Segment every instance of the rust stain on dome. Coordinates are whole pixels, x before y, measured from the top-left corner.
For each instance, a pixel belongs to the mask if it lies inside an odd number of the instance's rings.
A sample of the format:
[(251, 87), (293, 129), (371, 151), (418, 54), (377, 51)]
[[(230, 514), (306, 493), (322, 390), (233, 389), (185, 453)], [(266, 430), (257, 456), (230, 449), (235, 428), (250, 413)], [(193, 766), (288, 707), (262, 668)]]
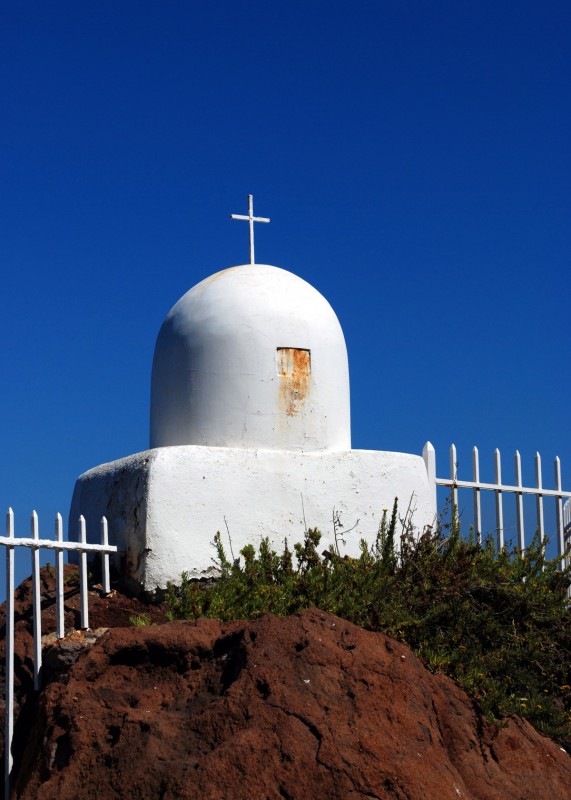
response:
[(279, 347), (276, 354), (278, 374), (280, 378), (279, 401), (279, 411), (289, 416), (294, 416), (298, 414), (303, 406), (309, 390), (311, 375), (311, 362), (310, 351), (307, 349)]

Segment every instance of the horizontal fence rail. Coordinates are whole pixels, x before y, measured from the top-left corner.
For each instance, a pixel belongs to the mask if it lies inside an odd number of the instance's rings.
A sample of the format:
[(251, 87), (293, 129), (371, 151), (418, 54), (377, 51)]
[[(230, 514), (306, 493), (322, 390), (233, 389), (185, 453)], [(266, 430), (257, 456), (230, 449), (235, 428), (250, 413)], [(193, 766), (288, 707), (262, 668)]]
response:
[(546, 489), (543, 485), (541, 454), (536, 453), (534, 461), (535, 471), (535, 486), (527, 487), (522, 485), (521, 455), (517, 450), (514, 456), (515, 485), (502, 483), (502, 466), (500, 450), (496, 449), (494, 453), (494, 483), (489, 483), (480, 481), (480, 467), (478, 447), (472, 449), (472, 480), (460, 480), (458, 476), (458, 465), (455, 445), (451, 445), (449, 454), (450, 474), (448, 478), (438, 478), (436, 472), (436, 456), (434, 448), (428, 441), (423, 450), (423, 454), (430, 486), (433, 492), (433, 500), (436, 508), (436, 494), (438, 485), (450, 488), (451, 503), (458, 509), (458, 489), (471, 489), (473, 493), (474, 517), (474, 527), (478, 542), (482, 541), (481, 491), (492, 491), (495, 496), (496, 541), (498, 550), (504, 548), (504, 518), (503, 495), (509, 493), (515, 495), (518, 547), (525, 550), (525, 530), (523, 500), (523, 495), (531, 495), (536, 497), (536, 527), (543, 543), (545, 536), (544, 509), (543, 502), (544, 498), (554, 498), (555, 505), (557, 550), (562, 567), (566, 567), (564, 557), (566, 542), (571, 534), (571, 492), (562, 490), (561, 466), (559, 457), (554, 458), (554, 489)]
[(79, 542), (63, 541), (63, 527), (61, 514), (56, 514), (54, 539), (40, 539), (38, 517), (35, 511), (31, 515), (31, 537), (16, 538), (14, 534), (14, 513), (10, 507), (6, 515), (6, 536), (0, 537), (0, 545), (4, 546), (6, 559), (6, 654), (5, 677), (5, 728), (4, 757), (5, 775), (4, 798), (10, 800), (11, 782), (13, 762), (12, 749), (14, 718), (14, 552), (16, 547), (31, 547), (34, 660), (33, 669), (35, 691), (39, 690), (42, 659), (40, 572), (39, 550), (43, 549), (56, 550), (56, 631), (58, 639), (65, 637), (64, 622), (64, 552), (72, 550), (79, 551), (81, 629), (89, 629), (88, 608), (87, 552), (100, 552), (102, 561), (102, 586), (104, 594), (110, 594), (110, 579), (109, 554), (117, 552), (117, 547), (108, 544), (108, 525), (105, 516), (101, 521), (101, 544), (88, 544), (86, 540), (86, 524), (83, 515), (79, 519)]

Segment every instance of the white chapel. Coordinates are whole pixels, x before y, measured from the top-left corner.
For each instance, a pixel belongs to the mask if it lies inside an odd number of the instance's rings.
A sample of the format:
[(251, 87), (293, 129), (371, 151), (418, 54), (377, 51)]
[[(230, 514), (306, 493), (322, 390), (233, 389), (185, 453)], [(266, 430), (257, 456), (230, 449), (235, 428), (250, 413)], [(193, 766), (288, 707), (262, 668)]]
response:
[(391, 509), (396, 496), (403, 516), (408, 508), (418, 531), (435, 521), (435, 490), (429, 486), (424, 461), (420, 455), (351, 449), (349, 372), (346, 345), (338, 319), (326, 299), (307, 282), (282, 268), (254, 263), (254, 222), (270, 222), (254, 215), (251, 195), (248, 216), (231, 215), (250, 224), (250, 263), (218, 271), (192, 288), (172, 307), (158, 334), (152, 369), (150, 429), (150, 449), (89, 470), (77, 479), (70, 514), (70, 535), (74, 533), (80, 513), (86, 518), (89, 540), (97, 541), (101, 516), (108, 518), (110, 542), (119, 547), (117, 568), (133, 586), (152, 591), (178, 579), (184, 570), (194, 578), (213, 574), (213, 538), (218, 530), (230, 537), (236, 557), (242, 547), (268, 536), (276, 549), (303, 539), (307, 526), (320, 528), (324, 548), (333, 547), (334, 525), (342, 523), (347, 555), (357, 555), (361, 538), (374, 542), (384, 509)]

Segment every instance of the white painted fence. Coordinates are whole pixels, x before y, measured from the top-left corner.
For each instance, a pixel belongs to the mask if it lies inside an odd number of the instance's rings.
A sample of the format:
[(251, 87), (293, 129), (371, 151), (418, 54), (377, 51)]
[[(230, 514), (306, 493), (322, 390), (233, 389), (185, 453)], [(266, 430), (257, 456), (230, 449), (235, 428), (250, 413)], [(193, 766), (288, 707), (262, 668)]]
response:
[[(545, 536), (544, 511), (544, 498), (553, 498), (555, 505), (555, 532), (558, 554), (564, 567), (563, 555), (571, 534), (571, 492), (562, 490), (561, 467), (558, 456), (554, 461), (554, 489), (546, 489), (543, 485), (541, 456), (537, 452), (535, 456), (535, 487), (526, 487), (522, 485), (521, 457), (519, 451), (515, 452), (514, 461), (515, 484), (503, 484), (502, 479), (502, 467), (500, 451), (496, 449), (494, 453), (494, 483), (485, 483), (480, 480), (479, 450), (474, 446), (472, 453), (472, 480), (461, 480), (458, 475), (458, 464), (455, 444), (451, 446), (449, 459), (450, 467), (450, 475), (446, 478), (438, 478), (436, 474), (436, 456), (434, 448), (428, 441), (422, 451), (430, 484), (434, 491), (434, 503), (437, 508), (436, 496), (437, 486), (450, 487), (452, 504), (458, 509), (458, 497), (459, 489), (471, 489), (473, 494), (474, 516), (474, 528), (477, 539), (481, 543), (482, 530), (481, 491), (493, 491), (495, 496), (495, 526), (497, 549), (504, 547), (504, 516), (503, 495), (509, 493), (514, 494), (517, 524), (517, 543), (521, 550), (525, 548), (525, 532), (523, 495), (533, 495), (536, 499), (536, 518), (533, 533), (538, 529), (542, 542)], [(564, 508), (562, 501), (567, 498)]]
[(57, 514), (55, 522), (55, 540), (40, 539), (37, 514), (34, 510), (31, 516), (31, 538), (14, 538), (14, 515), (11, 507), (6, 514), (6, 537), (0, 537), (0, 545), (4, 545), (6, 557), (6, 638), (5, 691), (5, 733), (4, 750), (5, 784), (4, 794), (5, 800), (10, 800), (11, 778), (13, 759), (11, 750), (13, 737), (14, 711), (14, 553), (15, 547), (27, 547), (32, 549), (32, 592), (34, 659), (34, 690), (40, 689), (42, 654), (40, 571), (39, 550), (44, 549), (56, 550), (56, 629), (58, 638), (64, 638), (64, 581), (63, 558), (64, 551), (75, 550), (80, 552), (79, 562), (81, 629), (89, 628), (88, 609), (87, 552), (101, 553), (102, 563), (102, 585), (104, 594), (110, 594), (109, 553), (117, 552), (117, 547), (109, 545), (107, 519), (103, 517), (101, 523), (101, 544), (87, 544), (86, 539), (86, 524), (82, 515), (79, 519), (79, 542), (63, 541), (62, 515)]

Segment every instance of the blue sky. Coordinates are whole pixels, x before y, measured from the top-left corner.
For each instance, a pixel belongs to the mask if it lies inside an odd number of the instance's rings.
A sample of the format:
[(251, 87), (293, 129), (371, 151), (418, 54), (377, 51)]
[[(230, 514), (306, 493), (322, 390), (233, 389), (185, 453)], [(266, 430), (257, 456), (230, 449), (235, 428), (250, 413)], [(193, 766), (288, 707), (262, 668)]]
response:
[(524, 481), (532, 481), (534, 451), (543, 453), (545, 486), (552, 486), (552, 457), (561, 456), (565, 489), (571, 486), (569, 327), (570, 323), (571, 189), (571, 6), (564, 2), (297, 2), (153, 2), (23, 2), (5, 7), (0, 32), (2, 118), (0, 136), (2, 299), (0, 505), (15, 507), (17, 532), (26, 536), (31, 509), (38, 508), (41, 531), (51, 533), (56, 510), (66, 517), (76, 476), (91, 467), (148, 447), (149, 384), (154, 341), (166, 313), (186, 290), (216, 270), (248, 261), (246, 224), (230, 221), (229, 213), (245, 213), (247, 193), (254, 193), (256, 213), (273, 221), (257, 228), (256, 260), (290, 269), (316, 286), (336, 309), (347, 339), (351, 377), (353, 447), (420, 453), (427, 438), (436, 446), (439, 475), (447, 472), (449, 443), (457, 443), (461, 477), (469, 477), (471, 446), (480, 446), (482, 479), (491, 481), (494, 447), (505, 455), (504, 477), (511, 480), (514, 449), (522, 451)]

